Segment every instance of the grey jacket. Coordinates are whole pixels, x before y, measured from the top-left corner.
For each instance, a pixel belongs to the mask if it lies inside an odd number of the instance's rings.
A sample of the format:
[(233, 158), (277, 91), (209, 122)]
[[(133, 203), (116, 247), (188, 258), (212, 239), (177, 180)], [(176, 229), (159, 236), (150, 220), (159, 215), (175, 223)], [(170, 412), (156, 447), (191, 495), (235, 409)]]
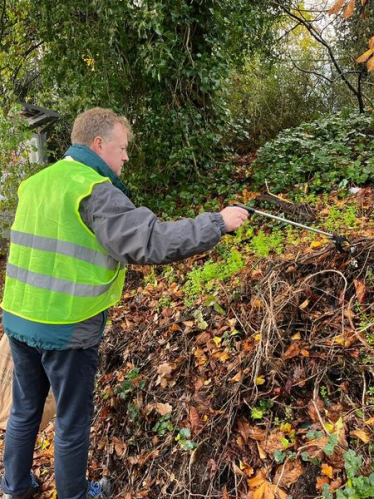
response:
[(109, 182), (105, 182), (95, 186), (90, 196), (82, 201), (80, 207), (80, 214), (85, 224), (96, 236), (101, 245), (115, 260), (125, 264), (133, 263), (138, 264), (162, 264), (184, 259), (190, 256), (210, 249), (216, 245), (225, 231), (225, 226), (222, 216), (218, 213), (204, 213), (199, 215), (194, 219), (187, 218), (171, 222), (161, 222), (152, 211), (145, 207), (136, 208), (127, 196)]
[[(100, 243), (114, 259), (124, 264), (132, 263), (143, 264), (160, 264), (179, 260), (194, 254), (206, 251), (215, 245), (225, 231), (224, 221), (219, 213), (206, 213), (199, 215), (194, 219), (185, 219), (173, 222), (162, 222), (148, 209), (144, 207), (136, 208), (130, 200), (116, 187), (107, 181), (96, 186), (90, 196), (81, 202), (80, 213), (83, 221), (96, 236)], [(58, 350), (94, 347), (99, 343), (106, 323), (107, 311), (102, 312), (84, 321), (73, 324), (59, 324), (55, 325), (33, 322), (3, 310), (3, 327), (8, 335), (31, 346), (51, 350)]]

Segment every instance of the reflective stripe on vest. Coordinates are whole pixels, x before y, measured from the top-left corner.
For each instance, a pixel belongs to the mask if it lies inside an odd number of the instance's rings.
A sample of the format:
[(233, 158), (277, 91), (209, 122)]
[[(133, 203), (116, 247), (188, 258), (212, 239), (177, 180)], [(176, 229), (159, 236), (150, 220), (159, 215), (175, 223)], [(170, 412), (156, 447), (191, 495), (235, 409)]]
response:
[(80, 214), (81, 201), (91, 195), (94, 186), (110, 180), (99, 175), (96, 171), (81, 163), (64, 159), (34, 175), (22, 183), (19, 189), (19, 202), (14, 222), (11, 231), (11, 240), (2, 306), (4, 310), (32, 321), (50, 324), (70, 324), (79, 322), (94, 316), (118, 302), (121, 296), (125, 277), (125, 271), (123, 265), (115, 261), (101, 245), (95, 235), (84, 223)]
[(118, 263), (110, 256), (84, 247), (77, 244), (72, 243), (26, 233), (14, 230), (11, 230), (11, 235), (10, 239), (12, 243), (32, 248), (51, 252), (73, 257), (111, 270), (116, 269)]
[(113, 284), (109, 283), (105, 285), (85, 285), (76, 283), (46, 275), (40, 274), (9, 264), (7, 266), (7, 275), (21, 282), (40, 288), (62, 293), (66, 293), (70, 295), (84, 297), (97, 297), (107, 292)]

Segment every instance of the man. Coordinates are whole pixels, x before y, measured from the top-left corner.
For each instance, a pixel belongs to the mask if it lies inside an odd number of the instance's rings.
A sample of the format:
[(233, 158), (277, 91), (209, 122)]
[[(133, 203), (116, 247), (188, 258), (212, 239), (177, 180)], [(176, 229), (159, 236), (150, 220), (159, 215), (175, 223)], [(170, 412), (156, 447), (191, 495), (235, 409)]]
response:
[(27, 499), (32, 497), (38, 485), (30, 472), (35, 442), (47, 393), (51, 385), (56, 401), (56, 420), (54, 462), (58, 499), (110, 498), (109, 481), (105, 477), (97, 483), (87, 483), (86, 476), (90, 426), (93, 409), (93, 394), (99, 345), (106, 322), (107, 309), (120, 299), (124, 281), (124, 266), (129, 263), (158, 264), (180, 260), (213, 247), (224, 233), (236, 230), (247, 218), (247, 211), (236, 207), (227, 207), (219, 213), (202, 213), (194, 219), (185, 219), (173, 222), (162, 222), (147, 208), (134, 206), (125, 193), (126, 189), (119, 179), (124, 164), (129, 160), (127, 150), (132, 131), (127, 120), (108, 109), (95, 108), (78, 115), (73, 127), (72, 144), (64, 159), (34, 175), (20, 185), (19, 202), (12, 231), (3, 303), (3, 328), (9, 337), (14, 364), (13, 405), (6, 432), (2, 487), (5, 499)]

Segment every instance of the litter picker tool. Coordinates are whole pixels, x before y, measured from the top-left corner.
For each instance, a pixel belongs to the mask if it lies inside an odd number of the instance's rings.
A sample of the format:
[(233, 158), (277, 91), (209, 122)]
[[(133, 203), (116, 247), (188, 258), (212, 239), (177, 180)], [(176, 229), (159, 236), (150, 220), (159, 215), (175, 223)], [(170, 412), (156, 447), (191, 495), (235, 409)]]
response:
[(239, 207), (245, 209), (247, 212), (257, 214), (263, 216), (304, 229), (326, 236), (333, 241), (338, 251), (343, 253), (350, 252), (354, 252), (354, 247), (350, 245), (349, 240), (345, 237), (334, 233), (330, 233), (296, 222), (262, 211), (256, 209), (239, 203), (232, 203), (231, 206)]

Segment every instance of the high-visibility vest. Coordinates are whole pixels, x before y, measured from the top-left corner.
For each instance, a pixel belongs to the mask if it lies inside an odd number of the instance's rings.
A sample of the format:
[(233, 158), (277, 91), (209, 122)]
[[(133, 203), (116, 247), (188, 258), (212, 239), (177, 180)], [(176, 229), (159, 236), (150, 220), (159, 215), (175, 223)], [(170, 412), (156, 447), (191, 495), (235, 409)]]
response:
[(93, 316), (118, 302), (122, 292), (125, 276), (125, 271), (123, 265), (114, 260), (100, 244), (95, 236), (82, 221), (79, 211), (80, 201), (91, 194), (95, 185), (109, 180), (88, 166), (70, 159), (63, 159), (26, 180), (18, 187), (19, 202), (14, 223), (11, 230), (10, 246), (2, 308), (7, 311), (24, 318), (38, 322), (54, 324), (68, 324), (82, 321)]

